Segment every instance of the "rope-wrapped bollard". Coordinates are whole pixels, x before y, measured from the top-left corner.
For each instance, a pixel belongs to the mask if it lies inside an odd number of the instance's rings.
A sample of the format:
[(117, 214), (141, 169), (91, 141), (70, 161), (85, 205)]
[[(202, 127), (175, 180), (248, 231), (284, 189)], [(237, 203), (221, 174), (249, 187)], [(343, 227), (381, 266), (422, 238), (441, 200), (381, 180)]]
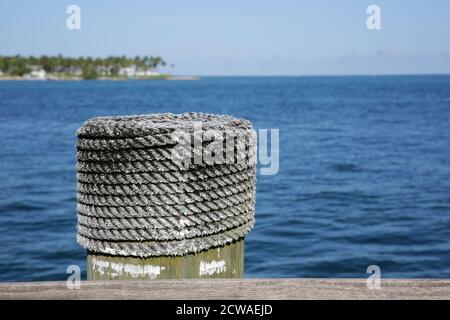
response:
[(166, 114), (120, 117), (100, 117), (87, 120), (78, 131), (77, 154), (78, 206), (78, 242), (88, 250), (88, 279), (128, 278), (164, 278), (213, 276), (230, 277), (240, 277), (243, 271), (243, 238), (252, 228), (254, 223), (256, 135), (249, 121), (232, 117), (198, 113)]

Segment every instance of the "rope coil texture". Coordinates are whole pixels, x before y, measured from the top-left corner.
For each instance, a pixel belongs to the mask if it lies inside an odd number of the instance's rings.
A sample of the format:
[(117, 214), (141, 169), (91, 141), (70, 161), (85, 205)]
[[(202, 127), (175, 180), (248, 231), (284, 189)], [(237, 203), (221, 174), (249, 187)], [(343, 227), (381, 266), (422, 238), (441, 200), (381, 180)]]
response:
[(113, 117), (99, 117), (87, 120), (77, 132), (77, 182), (78, 242), (90, 251), (113, 255), (141, 257), (183, 255), (221, 246), (243, 238), (253, 227), (256, 184), (256, 134), (249, 121), (228, 116), (199, 113), (166, 114)]

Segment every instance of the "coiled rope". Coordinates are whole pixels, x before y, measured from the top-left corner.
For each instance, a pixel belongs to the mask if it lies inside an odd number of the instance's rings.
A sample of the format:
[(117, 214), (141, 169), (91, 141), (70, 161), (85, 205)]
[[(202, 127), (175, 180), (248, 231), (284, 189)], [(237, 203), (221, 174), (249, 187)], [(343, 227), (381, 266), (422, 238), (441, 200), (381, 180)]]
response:
[(118, 117), (100, 117), (87, 120), (77, 132), (77, 182), (78, 242), (91, 251), (114, 255), (142, 257), (169, 255), (184, 255), (224, 245), (243, 238), (254, 226), (256, 135), (249, 121), (226, 116), (198, 113), (179, 114), (164, 114)]

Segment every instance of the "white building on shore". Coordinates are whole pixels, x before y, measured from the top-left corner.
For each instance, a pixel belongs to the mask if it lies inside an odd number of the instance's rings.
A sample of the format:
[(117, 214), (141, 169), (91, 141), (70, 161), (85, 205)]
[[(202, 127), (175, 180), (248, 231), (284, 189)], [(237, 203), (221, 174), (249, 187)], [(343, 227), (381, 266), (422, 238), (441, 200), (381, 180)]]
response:
[(119, 76), (124, 76), (129, 78), (144, 77), (158, 76), (160, 73), (153, 69), (144, 69), (140, 68), (135, 65), (130, 65), (132, 66), (124, 67), (120, 68), (118, 72)]
[(25, 75), (24, 76), (25, 79), (40, 80), (46, 80), (47, 78), (47, 74), (45, 70), (41, 68), (33, 68), (31, 72)]

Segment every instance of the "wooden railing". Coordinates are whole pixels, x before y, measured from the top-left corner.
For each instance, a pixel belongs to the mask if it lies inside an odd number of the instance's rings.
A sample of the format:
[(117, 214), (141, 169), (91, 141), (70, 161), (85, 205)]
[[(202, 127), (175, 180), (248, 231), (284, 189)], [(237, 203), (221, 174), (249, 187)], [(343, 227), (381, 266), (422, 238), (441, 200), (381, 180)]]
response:
[(365, 279), (197, 279), (195, 280), (155, 280), (125, 281), (82, 281), (79, 289), (68, 289), (65, 282), (38, 282), (4, 283), (0, 284), (0, 299), (194, 299), (198, 300), (207, 299), (450, 299), (450, 280), (444, 279), (381, 279), (381, 289), (368, 289)]

